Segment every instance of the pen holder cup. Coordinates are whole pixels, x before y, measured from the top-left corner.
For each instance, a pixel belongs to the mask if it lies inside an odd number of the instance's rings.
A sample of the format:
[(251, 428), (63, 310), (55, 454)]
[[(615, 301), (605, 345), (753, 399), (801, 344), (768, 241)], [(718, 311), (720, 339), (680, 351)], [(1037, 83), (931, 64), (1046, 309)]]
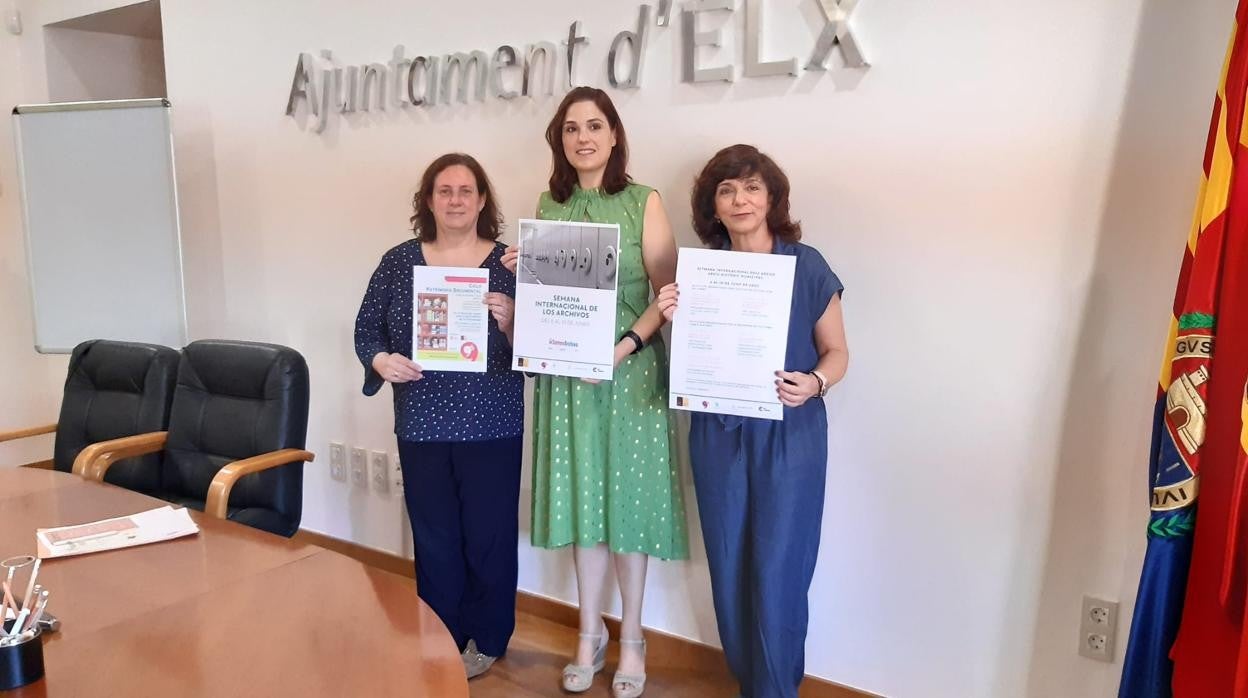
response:
[(3, 624), (4, 632), (0, 634), (0, 691), (18, 688), (41, 679), (44, 675), (42, 632), (38, 625), (32, 630), (13, 637), (7, 636), (15, 621), (7, 621)]

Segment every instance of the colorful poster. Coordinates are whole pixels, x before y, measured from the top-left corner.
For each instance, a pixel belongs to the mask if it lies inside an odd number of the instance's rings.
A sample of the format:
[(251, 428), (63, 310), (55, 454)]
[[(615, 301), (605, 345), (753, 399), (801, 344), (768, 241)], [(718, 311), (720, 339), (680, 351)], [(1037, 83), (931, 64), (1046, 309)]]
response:
[(413, 360), (425, 371), (485, 372), (488, 341), (488, 310), (483, 297), (489, 290), (489, 269), (478, 268), (418, 266), (413, 266)]
[(796, 257), (792, 256), (683, 248), (678, 252), (677, 281), (681, 293), (673, 322), (669, 406), (676, 409), (783, 420), (783, 407), (777, 394), (775, 372), (784, 368)]
[(519, 223), (519, 254), (517, 274), (513, 369), (527, 372), (606, 380), (612, 379), (616, 317), (616, 271), (618, 263), (619, 225), (521, 219)]

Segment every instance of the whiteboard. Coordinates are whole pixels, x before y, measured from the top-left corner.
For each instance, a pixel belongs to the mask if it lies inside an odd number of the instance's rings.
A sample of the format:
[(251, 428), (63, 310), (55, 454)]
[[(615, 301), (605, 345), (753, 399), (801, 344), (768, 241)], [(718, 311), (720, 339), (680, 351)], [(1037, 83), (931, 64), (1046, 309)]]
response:
[(163, 98), (17, 106), (13, 111), (36, 350), (42, 353), (68, 353), (81, 341), (100, 338), (154, 343), (179, 348), (188, 342), (169, 102)]

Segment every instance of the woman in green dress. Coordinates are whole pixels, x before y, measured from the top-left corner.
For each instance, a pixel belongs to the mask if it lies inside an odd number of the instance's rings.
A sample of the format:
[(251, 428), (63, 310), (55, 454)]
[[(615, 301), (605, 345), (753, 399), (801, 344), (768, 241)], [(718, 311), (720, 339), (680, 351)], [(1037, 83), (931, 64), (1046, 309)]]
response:
[[(580, 610), (580, 638), (575, 659), (563, 671), (563, 687), (570, 692), (585, 692), (603, 666), (608, 639), (602, 618), (609, 563), (613, 561), (622, 598), (620, 662), (611, 687), (617, 697), (641, 696), (645, 682), (645, 650), (640, 619), (648, 557), (670, 560), (688, 558), (686, 523), (677, 462), (672, 448), (674, 431), (667, 408), (667, 361), (659, 329), (665, 320), (650, 295), (675, 278), (676, 250), (671, 229), (657, 191), (632, 182), (627, 173), (628, 152), (624, 129), (609, 97), (602, 90), (578, 86), (565, 97), (545, 132), (554, 163), (548, 191), (541, 195), (537, 212), (541, 219), (619, 224), (620, 228), (617, 274), (616, 338), (613, 380), (606, 382), (542, 375), (536, 379), (533, 410), (532, 543), (549, 549), (573, 544)], [(502, 261), (514, 270), (517, 252), (513, 247)]]

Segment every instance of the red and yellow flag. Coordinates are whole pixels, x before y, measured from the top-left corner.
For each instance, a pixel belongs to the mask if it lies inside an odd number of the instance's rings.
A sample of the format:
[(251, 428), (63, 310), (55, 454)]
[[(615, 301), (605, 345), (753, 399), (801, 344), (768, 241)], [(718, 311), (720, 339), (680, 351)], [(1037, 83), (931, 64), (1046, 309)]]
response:
[(1248, 642), (1244, 599), (1248, 592), (1248, 398), (1244, 393), (1248, 372), (1248, 124), (1244, 120), (1248, 90), (1248, 0), (1241, 0), (1213, 109), (1199, 196), (1178, 283), (1156, 407), (1150, 469), (1152, 490), (1148, 545), (1119, 695), (1123, 698), (1173, 695), (1183, 697), (1248, 696)]

